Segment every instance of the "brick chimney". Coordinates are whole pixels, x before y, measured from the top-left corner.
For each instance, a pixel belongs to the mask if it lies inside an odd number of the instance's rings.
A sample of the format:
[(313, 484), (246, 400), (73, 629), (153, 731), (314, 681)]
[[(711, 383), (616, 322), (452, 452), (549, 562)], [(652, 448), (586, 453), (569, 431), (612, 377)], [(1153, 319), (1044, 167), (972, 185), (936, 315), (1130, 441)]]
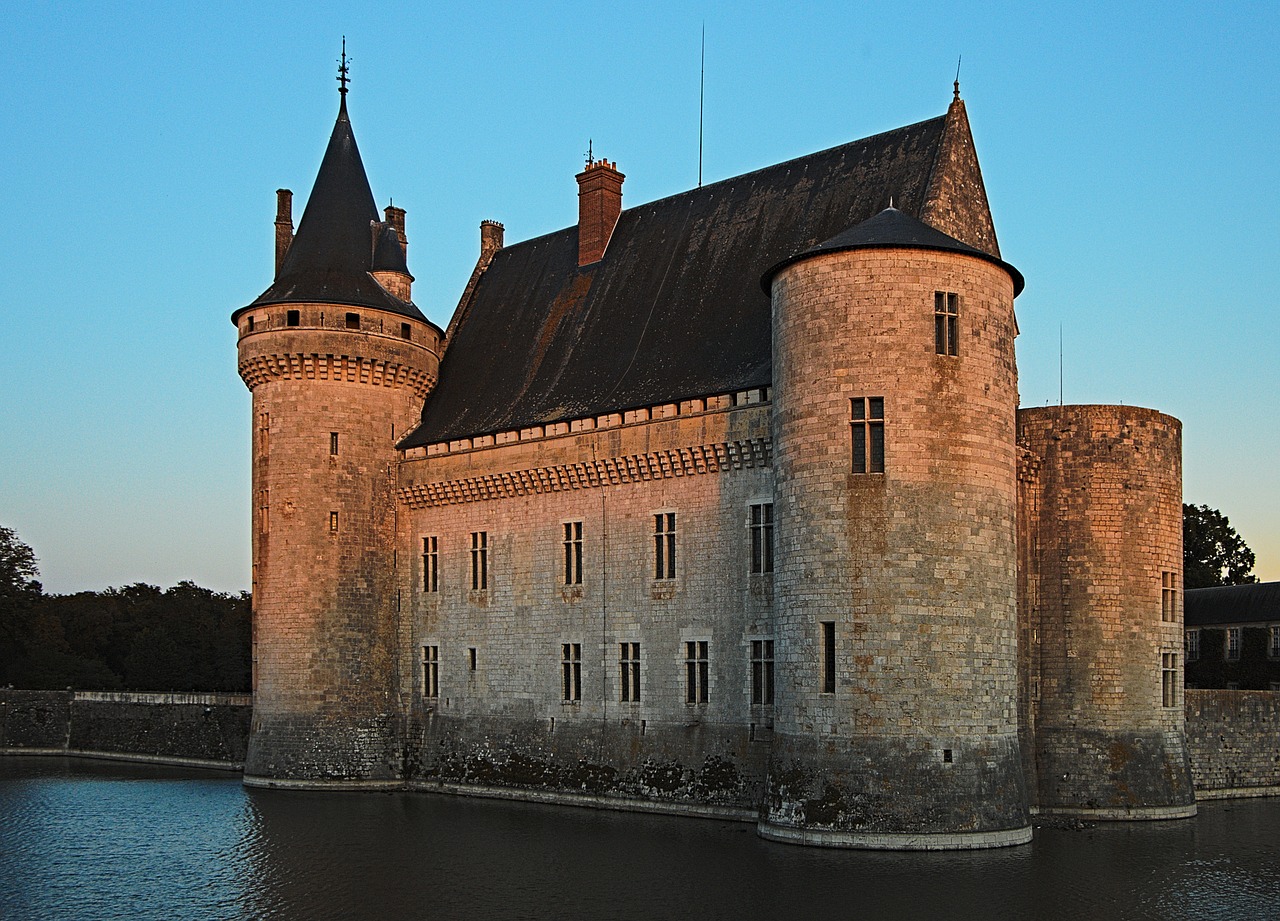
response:
[(385, 222), (395, 229), (402, 247), (407, 252), (407, 238), (405, 228), (405, 224), (406, 210), (389, 204), (384, 210)]
[(605, 160), (593, 160), (588, 162), (584, 171), (576, 176), (579, 188), (579, 265), (583, 266), (597, 262), (603, 257), (621, 211), (622, 187), (625, 176), (616, 170), (616, 164)]
[(275, 271), (278, 276), (282, 264), (293, 239), (293, 224), (291, 215), (292, 195), (291, 189), (277, 189), (277, 212), (275, 220)]
[(496, 221), (485, 220), (480, 223), (481, 243), (481, 259), (491, 258), (493, 254), (502, 249), (504, 244), (504, 225)]

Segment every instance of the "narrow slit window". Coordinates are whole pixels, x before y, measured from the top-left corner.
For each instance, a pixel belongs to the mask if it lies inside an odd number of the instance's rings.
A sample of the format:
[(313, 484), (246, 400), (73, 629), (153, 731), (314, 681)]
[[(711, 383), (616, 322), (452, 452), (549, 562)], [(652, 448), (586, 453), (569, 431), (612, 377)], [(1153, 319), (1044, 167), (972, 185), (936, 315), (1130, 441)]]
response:
[(472, 672), (476, 672), (478, 663), (478, 651), (476, 647), (469, 647), (468, 651), (469, 669)]
[(422, 554), (423, 588), (424, 592), (431, 593), (438, 593), (438, 538), (434, 536), (427, 536), (422, 538)]
[(473, 590), (487, 590), (488, 584), (487, 531), (471, 532), (471, 586)]
[(856, 474), (883, 473), (885, 469), (884, 399), (880, 397), (855, 397), (851, 401), (852, 472)]
[(339, 531), (339, 513), (336, 511), (331, 511), (329, 517), (329, 528), (330, 532), (335, 533)]
[(836, 684), (835, 622), (830, 621), (821, 622), (822, 644), (822, 693), (835, 694)]
[(439, 698), (439, 647), (435, 645), (422, 646), (423, 656), (423, 698), (434, 699)]
[(654, 514), (654, 580), (672, 580), (676, 578), (676, 512)]
[(335, 456), (339, 453), (338, 449), (339, 443), (339, 434), (336, 432), (330, 432), (329, 449), (330, 456)]

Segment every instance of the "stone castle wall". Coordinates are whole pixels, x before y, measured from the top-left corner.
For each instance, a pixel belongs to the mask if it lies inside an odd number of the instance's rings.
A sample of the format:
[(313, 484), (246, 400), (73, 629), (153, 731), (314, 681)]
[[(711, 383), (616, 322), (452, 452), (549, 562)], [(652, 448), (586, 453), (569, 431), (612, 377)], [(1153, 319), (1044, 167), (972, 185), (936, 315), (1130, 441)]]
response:
[[(1020, 630), (1024, 653), (1020, 699), (1028, 748), (1026, 755), (1040, 810), (1122, 817), (1162, 816), (1194, 809), (1183, 734), (1181, 568), (1181, 425), (1176, 419), (1152, 410), (1119, 406), (1064, 406), (1019, 410), (1020, 478)], [(1164, 688), (1166, 672), (1173, 684)]]
[(251, 710), (251, 696), (231, 694), (153, 694), (102, 692), (0, 690), (0, 753), (74, 754), (171, 763), (197, 763), (239, 769), (245, 758)]
[(240, 317), (240, 372), (253, 394), (254, 721), (246, 769), (249, 778), (355, 781), (395, 778), (400, 771), (402, 732), (396, 697), (394, 566), (396, 440), (414, 424), (438, 369), (438, 332), (429, 324), (376, 310), (328, 305), (291, 305), (250, 310)]
[[(750, 573), (750, 505), (772, 503), (768, 403), (733, 407), (725, 400), (644, 413), (648, 421), (468, 448), (405, 461), (400, 468), (399, 592), (401, 603), (402, 684), (410, 728), (409, 778), (422, 783), (523, 790), (527, 796), (563, 793), (692, 809), (721, 807), (753, 811), (759, 795), (772, 706), (751, 703), (751, 642), (772, 640), (772, 576)], [(655, 578), (655, 516), (675, 514), (675, 578)], [(621, 646), (639, 643), (640, 700), (623, 700)], [(564, 523), (581, 523), (582, 579), (566, 584)], [(706, 645), (706, 693), (689, 698), (688, 643)], [(564, 645), (580, 653), (580, 700), (565, 700)], [(485, 588), (472, 588), (472, 534), (485, 534)], [(438, 697), (424, 696), (426, 646), (438, 657)], [(435, 538), (436, 591), (427, 590), (423, 540)]]
[[(1007, 272), (986, 260), (950, 253), (869, 249), (819, 256), (785, 268), (774, 281), (774, 402), (779, 568), (777, 579), (780, 692), (763, 834), (798, 840), (877, 846), (982, 846), (1026, 840), (1030, 834), (1017, 745), (1015, 623), (1015, 407), (1013, 283)], [(866, 398), (883, 398), (884, 463), (882, 472), (855, 472), (852, 406)], [(935, 293), (959, 295), (957, 354), (939, 354), (935, 340)], [(826, 678), (826, 623), (834, 633), (834, 682)]]
[(1198, 799), (1212, 799), (1236, 796), (1280, 795), (1280, 694), (1264, 691), (1186, 690), (1186, 732), (1192, 775)]

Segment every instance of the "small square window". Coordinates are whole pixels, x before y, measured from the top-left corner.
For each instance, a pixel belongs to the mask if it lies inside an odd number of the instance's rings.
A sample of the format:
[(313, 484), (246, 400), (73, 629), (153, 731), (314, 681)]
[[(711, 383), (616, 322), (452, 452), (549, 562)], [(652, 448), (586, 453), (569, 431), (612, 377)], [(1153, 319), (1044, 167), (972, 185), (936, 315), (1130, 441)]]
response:
[(255, 327), (255, 317), (251, 315), (247, 317), (246, 332), (253, 332)]
[(286, 326), (295, 327), (300, 325), (300, 312), (297, 310), (288, 310), (286, 314)]
[(351, 312), (345, 314), (345, 327), (348, 329), (361, 329), (360, 315), (357, 313)]
[(400, 338), (407, 340), (411, 340), (412, 337), (410, 324), (406, 323), (400, 323)]

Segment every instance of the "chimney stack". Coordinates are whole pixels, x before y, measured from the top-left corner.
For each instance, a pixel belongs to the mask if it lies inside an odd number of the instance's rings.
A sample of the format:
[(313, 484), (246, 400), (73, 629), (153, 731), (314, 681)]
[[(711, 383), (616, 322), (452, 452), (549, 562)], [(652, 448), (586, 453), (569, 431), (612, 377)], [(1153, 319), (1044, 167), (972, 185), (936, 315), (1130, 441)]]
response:
[(622, 187), (625, 176), (616, 170), (616, 164), (605, 160), (589, 160), (584, 171), (576, 176), (579, 187), (579, 265), (583, 266), (597, 262), (603, 257), (621, 211)]
[(277, 189), (277, 212), (275, 220), (275, 271), (277, 276), (293, 239), (293, 225), (291, 213), (292, 197), (291, 189)]
[(481, 245), (481, 259), (491, 256), (504, 247), (504, 225), (498, 222), (490, 220), (485, 220), (480, 223)]
[(385, 222), (395, 229), (401, 245), (407, 255), (407, 238), (405, 228), (405, 222), (406, 210), (389, 204), (384, 210)]

